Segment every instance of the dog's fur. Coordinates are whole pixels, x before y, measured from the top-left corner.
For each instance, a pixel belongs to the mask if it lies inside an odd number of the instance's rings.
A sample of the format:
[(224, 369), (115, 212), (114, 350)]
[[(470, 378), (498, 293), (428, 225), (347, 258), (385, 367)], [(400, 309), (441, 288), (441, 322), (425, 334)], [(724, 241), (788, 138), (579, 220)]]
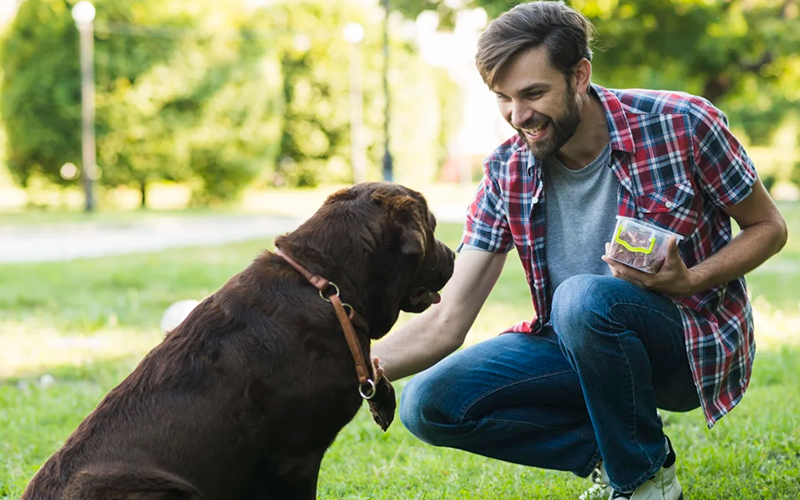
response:
[[(130, 376), (108, 394), (31, 481), (21, 500), (166, 500), (189, 499), (218, 500), (314, 500), (320, 460), (340, 429), (354, 417), (361, 403), (353, 360), (333, 309), (303, 277), (281, 258), (267, 251), (193, 310), (190, 316), (147, 355)], [(312, 272), (339, 284), (341, 298), (365, 318), (369, 328), (358, 335), (365, 359), (369, 360), (369, 339), (381, 338), (394, 325), (400, 310), (420, 312), (438, 299), (437, 292), (451, 276), (455, 254), (433, 236), (435, 220), (421, 195), (394, 183), (367, 183), (334, 193), (308, 222), (276, 240), (276, 245)], [(371, 405), (375, 419), (385, 427), (391, 422), (395, 408), (394, 389), (383, 379)]]

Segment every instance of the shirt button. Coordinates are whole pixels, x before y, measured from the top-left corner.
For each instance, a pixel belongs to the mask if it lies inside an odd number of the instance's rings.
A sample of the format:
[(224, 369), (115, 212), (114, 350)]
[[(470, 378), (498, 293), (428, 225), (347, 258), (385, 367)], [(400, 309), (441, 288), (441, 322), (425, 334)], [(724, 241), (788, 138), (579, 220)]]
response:
[(534, 204), (538, 203), (538, 197), (534, 196), (532, 199), (532, 203)]
[(673, 207), (673, 203), (668, 201), (667, 203), (666, 201), (666, 206), (667, 208), (671, 208)]

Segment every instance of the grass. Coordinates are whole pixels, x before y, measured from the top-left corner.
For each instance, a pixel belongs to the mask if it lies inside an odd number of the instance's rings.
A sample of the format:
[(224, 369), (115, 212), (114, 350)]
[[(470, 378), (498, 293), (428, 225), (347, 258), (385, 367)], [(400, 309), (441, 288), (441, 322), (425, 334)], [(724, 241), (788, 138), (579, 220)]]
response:
[[(197, 248), (56, 263), (0, 265), (0, 500), (18, 499), (27, 481), (110, 389), (126, 376), (146, 352), (162, 338), (157, 328), (163, 310), (174, 301), (188, 298), (201, 299), (218, 288), (272, 242), (265, 240), (207, 248)], [(796, 368), (800, 347), (795, 339), (800, 293), (796, 286), (800, 272), (800, 237), (792, 232), (790, 243), (782, 254), (747, 277), (758, 308), (757, 325), (760, 348), (751, 386), (741, 405), (709, 432), (699, 411), (683, 414), (666, 414), (667, 430), (679, 454), (680, 477), (690, 500), (749, 499), (800, 499), (800, 373)], [(432, 447), (419, 442), (396, 421), (388, 433), (382, 434), (364, 409), (341, 433), (323, 461), (319, 494), (320, 499), (488, 499), (575, 499), (588, 484), (566, 473), (547, 472), (499, 462), (459, 451)], [(480, 340), (521, 319), (527, 319), (532, 313), (528, 289), (516, 257), (512, 255), (496, 289), (469, 335), (468, 342)], [(461, 227), (443, 223), (437, 235), (451, 245), (456, 243)], [(782, 206), (791, 228), (800, 228), (800, 206)]]

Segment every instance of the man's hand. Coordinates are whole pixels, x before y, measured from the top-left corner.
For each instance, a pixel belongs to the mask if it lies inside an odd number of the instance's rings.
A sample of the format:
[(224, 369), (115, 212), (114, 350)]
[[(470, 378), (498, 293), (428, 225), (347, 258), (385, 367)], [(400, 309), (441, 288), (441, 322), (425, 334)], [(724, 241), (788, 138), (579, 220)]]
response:
[(380, 365), (380, 360), (377, 356), (372, 358), (373, 366), (373, 371), (375, 378), (374, 382), (375, 382), (376, 386), (380, 380), (384, 377), (384, 369)]
[(648, 290), (675, 297), (687, 297), (701, 291), (694, 274), (686, 266), (680, 257), (677, 246), (677, 237), (671, 236), (668, 242), (666, 259), (659, 271), (655, 274), (649, 274), (617, 262), (604, 255), (601, 259), (608, 264), (611, 269), (613, 276), (628, 281)]

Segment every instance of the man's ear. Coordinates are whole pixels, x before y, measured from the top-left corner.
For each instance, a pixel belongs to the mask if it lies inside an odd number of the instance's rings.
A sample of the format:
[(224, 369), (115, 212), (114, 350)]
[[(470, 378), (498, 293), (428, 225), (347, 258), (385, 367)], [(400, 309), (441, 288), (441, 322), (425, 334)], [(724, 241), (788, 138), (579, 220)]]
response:
[(570, 77), (574, 79), (574, 87), (578, 94), (587, 94), (591, 83), (592, 67), (590, 62), (585, 57), (577, 63), (573, 69), (573, 75)]

